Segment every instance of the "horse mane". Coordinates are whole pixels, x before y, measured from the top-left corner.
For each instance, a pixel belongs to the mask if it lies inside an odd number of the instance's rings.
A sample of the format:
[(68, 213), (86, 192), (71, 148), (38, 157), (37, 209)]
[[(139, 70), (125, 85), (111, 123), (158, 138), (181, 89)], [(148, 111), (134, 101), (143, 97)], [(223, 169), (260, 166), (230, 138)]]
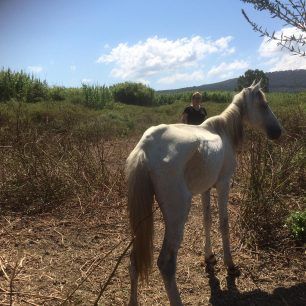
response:
[(220, 136), (227, 135), (228, 136), (234, 148), (238, 147), (242, 141), (243, 137), (243, 126), (242, 121), (244, 101), (245, 98), (244, 91), (242, 91), (235, 95), (232, 102), (230, 104), (220, 115), (214, 116), (205, 121), (202, 125), (203, 126), (213, 132), (217, 132)]

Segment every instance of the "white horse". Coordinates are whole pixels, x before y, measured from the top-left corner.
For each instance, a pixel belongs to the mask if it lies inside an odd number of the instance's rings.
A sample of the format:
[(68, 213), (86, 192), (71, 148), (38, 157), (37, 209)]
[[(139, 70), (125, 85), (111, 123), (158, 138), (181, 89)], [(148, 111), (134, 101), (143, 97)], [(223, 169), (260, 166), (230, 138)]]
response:
[(214, 264), (216, 260), (213, 253), (210, 238), (211, 222), (210, 189), (215, 186), (218, 196), (218, 206), (224, 256), (224, 262), (230, 271), (235, 269), (230, 249), (227, 204), (231, 178), (236, 164), (235, 157), (235, 152), (243, 137), (243, 127), (245, 123), (265, 132), (270, 139), (278, 139), (281, 134), (281, 126), (268, 105), (264, 94), (260, 88), (260, 82), (254, 85), (254, 81), (251, 86), (236, 94), (231, 104), (219, 115), (210, 118), (198, 126), (179, 124), (161, 125), (149, 128), (142, 137), (127, 159), (126, 170), (128, 181), (128, 208), (131, 228), (134, 239), (130, 267), (131, 288), (130, 305), (137, 305), (137, 291), (138, 277), (147, 280), (152, 261), (153, 245), (153, 226), (152, 207), (154, 195), (161, 210), (165, 224), (165, 234), (161, 251), (157, 263), (162, 276), (169, 300), (171, 305), (182, 305), (176, 282), (176, 269), (177, 253), (183, 237), (184, 226), (190, 209), (192, 196), (201, 193), (204, 213), (205, 243), (204, 251), (206, 262)]

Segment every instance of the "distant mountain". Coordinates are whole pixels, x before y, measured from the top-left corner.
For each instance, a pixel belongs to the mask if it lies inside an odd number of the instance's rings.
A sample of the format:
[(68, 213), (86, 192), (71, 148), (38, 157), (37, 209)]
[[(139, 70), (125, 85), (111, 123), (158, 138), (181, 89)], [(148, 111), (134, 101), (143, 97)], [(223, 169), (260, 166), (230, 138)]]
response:
[(281, 71), (266, 73), (269, 79), (269, 83), (270, 91), (275, 92), (293, 92), (306, 91), (306, 70), (305, 70), (299, 69), (301, 70), (295, 70)]
[[(270, 92), (293, 92), (306, 91), (306, 70), (301, 69), (297, 70), (293, 70), (270, 72), (266, 73), (269, 79), (269, 86)], [(187, 87), (178, 89), (170, 90), (164, 90), (160, 92), (167, 93), (175, 92), (192, 91), (218, 90), (230, 91), (234, 91), (237, 86), (237, 78), (233, 78), (225, 81), (209, 84), (191, 87)]]

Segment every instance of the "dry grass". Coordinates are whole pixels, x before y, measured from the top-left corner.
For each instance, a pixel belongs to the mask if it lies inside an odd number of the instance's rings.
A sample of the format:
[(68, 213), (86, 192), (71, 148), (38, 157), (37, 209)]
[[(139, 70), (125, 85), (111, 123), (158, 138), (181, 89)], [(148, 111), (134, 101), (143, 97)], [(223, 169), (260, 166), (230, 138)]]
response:
[(250, 246), (258, 246), (263, 247), (275, 245), (281, 243), (284, 236), (284, 225), (290, 211), (305, 209), (305, 202), (306, 190), (305, 186), (306, 172), (306, 157), (305, 152), (306, 146), (301, 142), (301, 138), (294, 138), (286, 135), (279, 143), (273, 143), (267, 140), (261, 135), (253, 132), (250, 138), (252, 140), (239, 157), (241, 163), (238, 169), (241, 176), (240, 187), (244, 186), (244, 197), (240, 207), (239, 227), (241, 231), (241, 235), (246, 243)]

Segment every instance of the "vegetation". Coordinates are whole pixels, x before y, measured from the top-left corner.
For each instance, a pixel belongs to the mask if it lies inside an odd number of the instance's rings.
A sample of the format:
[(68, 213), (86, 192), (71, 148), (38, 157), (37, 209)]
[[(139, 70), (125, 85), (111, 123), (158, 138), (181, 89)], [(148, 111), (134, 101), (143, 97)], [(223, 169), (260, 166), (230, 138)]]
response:
[[(301, 203), (306, 191), (304, 185), (306, 162), (306, 157), (304, 153), (306, 149), (305, 141), (301, 143), (301, 137), (305, 131), (299, 131), (299, 132), (291, 130), (290, 135), (286, 135), (280, 144), (276, 144), (269, 141), (258, 133), (252, 132), (249, 138), (250, 142), (246, 150), (241, 157), (243, 168), (239, 170), (244, 172), (245, 198), (240, 207), (240, 228), (244, 242), (251, 246), (272, 246), (278, 244), (284, 234), (283, 229), (286, 219), (292, 208), (292, 197), (300, 196)], [(306, 118), (306, 114), (303, 113), (304, 121)]]
[(302, 211), (296, 211), (290, 214), (290, 215), (287, 220), (287, 226), (289, 227), (290, 231), (296, 240), (306, 243), (306, 210)]
[(289, 25), (295, 28), (295, 33), (289, 36), (283, 33), (279, 36), (275, 36), (275, 31), (269, 32), (266, 28), (265, 30), (254, 22), (250, 20), (244, 10), (242, 10), (243, 15), (251, 26), (254, 31), (258, 32), (261, 36), (265, 36), (270, 40), (275, 40), (282, 47), (289, 50), (291, 52), (296, 55), (306, 56), (305, 44), (306, 42), (306, 25), (305, 21), (306, 11), (306, 4), (305, 0), (290, 0), (286, 1), (272, 0), (241, 0), (244, 2), (252, 4), (256, 10), (268, 12), (272, 18), (276, 18), (280, 20), (286, 24), (284, 25)]
[(269, 80), (267, 76), (264, 72), (264, 71), (256, 69), (257, 70), (248, 70), (241, 76), (237, 79), (237, 90), (239, 91), (246, 87), (248, 87), (254, 82), (252, 81), (258, 82), (260, 79), (261, 81), (261, 85), (262, 89), (266, 92), (269, 92)]
[(90, 107), (88, 108), (100, 109), (104, 108), (106, 105), (112, 102), (112, 93), (110, 89), (106, 86), (90, 85), (86, 84), (82, 84), (82, 89), (84, 98), (83, 102), (85, 106)]
[(48, 99), (48, 88), (47, 83), (36, 78), (32, 75), (27, 74), (22, 71), (20, 72), (14, 72), (9, 69), (5, 70), (3, 68), (0, 72), (0, 102), (8, 101), (13, 98), (27, 102), (35, 102), (42, 101)]
[(124, 82), (126, 83), (121, 83), (117, 84), (112, 87), (112, 91), (115, 103), (116, 102), (120, 102), (126, 104), (130, 104), (146, 106), (153, 105), (154, 101), (154, 90), (140, 83)]
[[(83, 200), (103, 194), (100, 188), (110, 188), (123, 194), (124, 187), (123, 168), (110, 163), (106, 152), (109, 141), (127, 138), (125, 148), (136, 139), (150, 126), (162, 123), (174, 123), (179, 122), (182, 111), (190, 102), (192, 91), (167, 93), (153, 92), (153, 104), (144, 106), (119, 103), (114, 97), (116, 90), (127, 86), (110, 87), (94, 85), (84, 85), (80, 88), (47, 87), (45, 83), (23, 73), (13, 73), (9, 71), (1, 71), (1, 77), (7, 81), (0, 83), (5, 93), (10, 92), (8, 100), (0, 100), (0, 149), (2, 154), (0, 178), (0, 210), (7, 209), (29, 213), (34, 213), (52, 209), (58, 205)], [(242, 238), (249, 245), (265, 246), (283, 237), (283, 227), (289, 214), (299, 208), (293, 203), (300, 203), (305, 199), (306, 163), (306, 142), (305, 135), (306, 107), (306, 93), (268, 93), (267, 97), (272, 109), (276, 110), (278, 116), (287, 132), (282, 142), (276, 144), (266, 140), (262, 135), (248, 132), (245, 150), (239, 156), (240, 161), (237, 176), (244, 198), (240, 205), (239, 231)], [(234, 92), (206, 91), (203, 95), (204, 104), (209, 116), (217, 115), (226, 107), (233, 97)], [(14, 88), (15, 80), (19, 78), (30, 88), (34, 88), (33, 83), (43, 87), (44, 101), (40, 101), (43, 96), (39, 93), (31, 100), (26, 99), (30, 90), (18, 90), (27, 87), (20, 82)], [(128, 149), (125, 149), (122, 159), (126, 156)]]

